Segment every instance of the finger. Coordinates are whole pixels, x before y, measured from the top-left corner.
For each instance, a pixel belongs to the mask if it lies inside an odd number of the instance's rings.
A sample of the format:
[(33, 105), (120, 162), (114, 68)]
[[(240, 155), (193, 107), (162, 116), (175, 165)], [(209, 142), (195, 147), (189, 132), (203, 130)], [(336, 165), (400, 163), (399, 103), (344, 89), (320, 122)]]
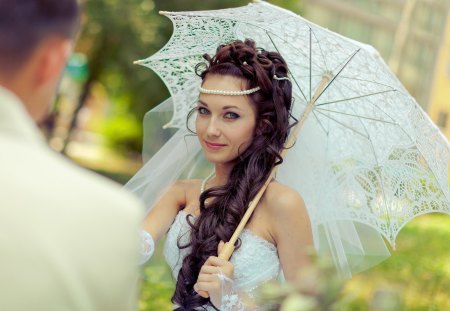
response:
[(199, 275), (202, 274), (217, 274), (221, 272), (221, 270), (219, 266), (209, 266), (204, 265), (201, 269)]
[[(223, 274), (230, 278), (234, 278), (234, 265), (230, 262), (220, 258), (214, 256), (210, 256), (205, 263), (204, 266), (216, 267), (220, 268), (219, 274)], [(213, 271), (209, 269), (205, 271), (207, 271), (210, 273), (217, 274), (217, 271)]]
[(218, 257), (214, 256), (210, 256), (206, 261), (204, 265), (211, 266), (221, 266), (227, 263), (228, 262)]
[(199, 291), (198, 293), (201, 297), (205, 298), (209, 298), (209, 293), (205, 291)]
[(199, 289), (198, 284), (196, 283), (193, 288), (194, 288), (194, 292), (195, 290), (201, 297), (205, 298), (209, 298), (209, 293), (206, 291)]
[[(200, 292), (207, 292), (209, 296), (209, 293), (211, 291), (215, 291), (219, 289), (220, 287), (220, 283), (218, 282), (197, 282), (194, 286), (194, 290), (198, 293), (200, 294)], [(203, 295), (200, 296), (204, 297)]]
[(229, 275), (232, 275), (234, 270), (234, 265), (230, 262), (220, 258), (214, 256), (210, 256), (206, 262), (205, 262), (204, 266), (207, 266), (220, 267), (220, 269), (224, 272)]
[(223, 241), (220, 241), (218, 245), (218, 250), (217, 254), (219, 255), (221, 252), (225, 244)]
[(197, 282), (212, 282), (216, 280), (216, 278), (214, 274), (200, 274), (197, 280)]

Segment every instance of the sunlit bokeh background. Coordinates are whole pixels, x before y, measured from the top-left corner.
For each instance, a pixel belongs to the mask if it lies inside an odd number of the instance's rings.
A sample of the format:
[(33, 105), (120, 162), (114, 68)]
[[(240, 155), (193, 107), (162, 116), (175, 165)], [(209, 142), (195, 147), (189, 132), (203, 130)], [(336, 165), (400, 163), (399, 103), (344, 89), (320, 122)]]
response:
[[(126, 182), (141, 166), (142, 120), (146, 112), (169, 96), (167, 89), (157, 75), (148, 69), (133, 64), (134, 60), (145, 58), (162, 48), (172, 34), (172, 24), (166, 17), (159, 15), (157, 11), (207, 10), (246, 5), (249, 1), (227, 0), (196, 1), (192, 0), (83, 0), (82, 26), (74, 53), (69, 61), (53, 113), (41, 126), (51, 147), (83, 166), (122, 183)], [(348, 37), (373, 45), (412, 95), (446, 136), (450, 137), (450, 0), (279, 0), (270, 2), (293, 11), (318, 24)], [(425, 215), (414, 220), (403, 229), (397, 240), (397, 248), (392, 257), (373, 269), (355, 276), (351, 281), (345, 283), (342, 296), (346, 303), (345, 310), (450, 310), (450, 217), (443, 215)], [(174, 282), (162, 256), (160, 245), (153, 259), (143, 269), (139, 310), (170, 310)]]

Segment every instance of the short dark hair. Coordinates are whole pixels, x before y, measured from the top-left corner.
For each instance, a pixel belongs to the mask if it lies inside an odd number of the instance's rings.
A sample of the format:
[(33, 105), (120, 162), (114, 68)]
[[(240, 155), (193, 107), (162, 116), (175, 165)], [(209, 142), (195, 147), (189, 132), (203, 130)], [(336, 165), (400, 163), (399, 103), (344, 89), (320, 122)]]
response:
[(41, 40), (53, 35), (60, 36), (64, 38), (70, 38), (74, 36), (77, 28), (79, 17), (79, 8), (77, 0), (0, 0), (0, 73), (9, 72), (19, 69), (28, 58)]

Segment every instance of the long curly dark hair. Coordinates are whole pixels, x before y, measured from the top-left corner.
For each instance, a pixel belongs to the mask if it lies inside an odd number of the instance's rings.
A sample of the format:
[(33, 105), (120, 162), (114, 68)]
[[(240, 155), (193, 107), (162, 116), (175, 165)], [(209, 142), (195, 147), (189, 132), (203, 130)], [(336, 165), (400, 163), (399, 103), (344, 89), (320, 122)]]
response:
[[(230, 173), (227, 183), (223, 186), (210, 188), (200, 195), (200, 215), (194, 223), (187, 219), (191, 227), (191, 242), (187, 245), (177, 244), (179, 248), (191, 247), (190, 252), (184, 259), (177, 280), (175, 292), (171, 301), (178, 306), (177, 310), (192, 310), (204, 305), (212, 305), (209, 299), (199, 296), (193, 289), (202, 266), (209, 256), (217, 256), (217, 248), (220, 241), (228, 241), (242, 218), (251, 200), (257, 193), (269, 176), (272, 168), (282, 162), (280, 153), (288, 136), (290, 112), (292, 101), (292, 83), (288, 80), (280, 80), (274, 79), (274, 74), (278, 77), (286, 77), (288, 72), (287, 64), (278, 52), (270, 52), (257, 48), (254, 41), (247, 38), (244, 42), (237, 40), (225, 45), (219, 46), (214, 57), (204, 54), (207, 64), (199, 64), (196, 69), (203, 81), (209, 75), (226, 75), (243, 79), (247, 84), (247, 88), (260, 87), (260, 91), (249, 95), (251, 101), (256, 108), (256, 126), (253, 139), (249, 147), (240, 154)], [(205, 200), (215, 198), (209, 201), (206, 209)], [(199, 68), (203, 68), (202, 72), (198, 72)]]

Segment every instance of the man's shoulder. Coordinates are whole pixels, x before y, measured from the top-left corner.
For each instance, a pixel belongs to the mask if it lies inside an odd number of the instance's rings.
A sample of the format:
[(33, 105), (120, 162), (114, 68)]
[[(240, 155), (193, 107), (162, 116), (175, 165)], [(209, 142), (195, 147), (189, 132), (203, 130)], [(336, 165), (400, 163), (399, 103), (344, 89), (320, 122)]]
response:
[(103, 210), (107, 207), (110, 213), (120, 209), (125, 213), (137, 213), (131, 211), (138, 210), (142, 212), (143, 208), (141, 202), (131, 194), (125, 191), (120, 184), (80, 166), (63, 156), (51, 150), (46, 146), (22, 146), (12, 147), (6, 151), (9, 155), (3, 154), (0, 159), (9, 163), (0, 163), (0, 167), (14, 177), (13, 185), (8, 186), (17, 191), (23, 191), (24, 196), (28, 193), (37, 191), (42, 192), (39, 199), (55, 204), (65, 201), (70, 205), (77, 204), (78, 211), (87, 210)]
[(107, 203), (110, 209), (114, 206), (129, 209), (135, 206), (139, 206), (141, 209), (141, 202), (133, 195), (124, 189), (122, 185), (112, 180), (78, 165), (65, 158), (60, 158), (57, 164), (55, 160), (55, 165), (59, 166), (60, 170), (66, 172), (61, 177), (61, 182), (65, 182), (69, 188), (73, 189), (74, 193), (80, 198), (90, 201), (94, 201), (98, 203), (104, 202)]

